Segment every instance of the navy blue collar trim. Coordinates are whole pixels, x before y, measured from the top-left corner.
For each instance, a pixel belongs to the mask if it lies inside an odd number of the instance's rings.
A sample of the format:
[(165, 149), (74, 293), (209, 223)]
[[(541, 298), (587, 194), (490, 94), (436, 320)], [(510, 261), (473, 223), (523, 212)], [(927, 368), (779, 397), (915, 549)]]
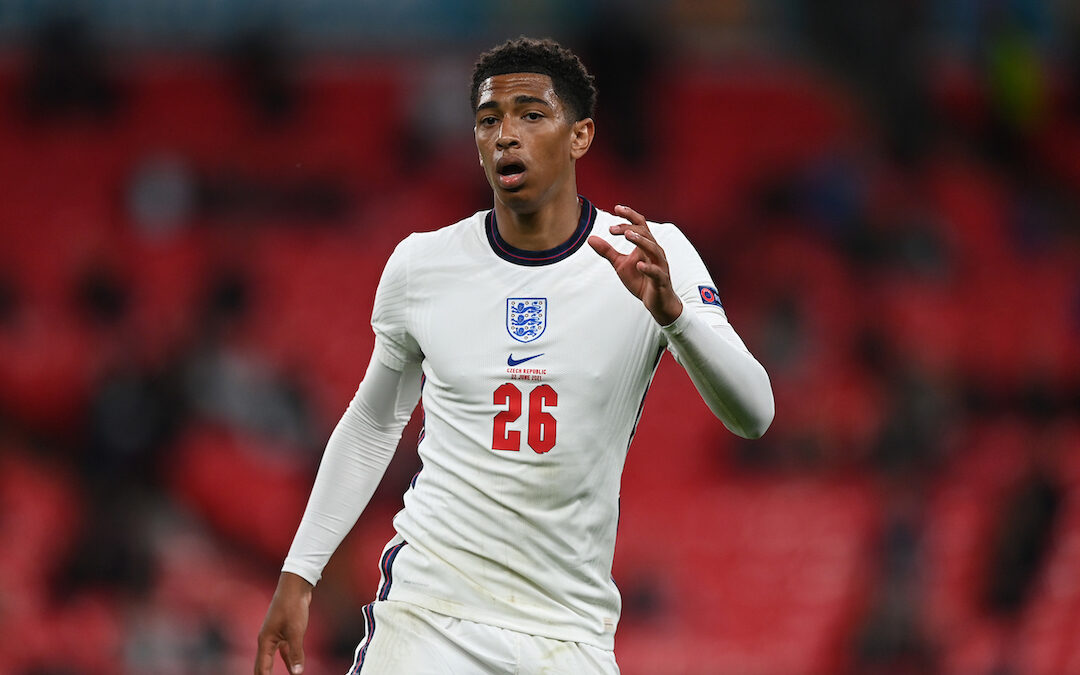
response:
[(499, 234), (493, 208), (486, 217), (485, 229), (490, 246), (497, 256), (509, 262), (525, 266), (539, 266), (551, 264), (567, 258), (579, 249), (585, 242), (596, 218), (596, 209), (588, 200), (579, 195), (581, 210), (578, 226), (572, 235), (563, 243), (551, 249), (540, 251), (523, 250), (508, 244)]

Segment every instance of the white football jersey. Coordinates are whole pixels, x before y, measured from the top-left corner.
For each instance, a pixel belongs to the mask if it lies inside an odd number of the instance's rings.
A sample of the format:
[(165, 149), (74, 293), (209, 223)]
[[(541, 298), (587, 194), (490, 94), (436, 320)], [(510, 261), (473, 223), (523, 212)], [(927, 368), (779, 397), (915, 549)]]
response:
[[(410, 602), (447, 615), (542, 636), (611, 648), (622, 601), (611, 575), (618, 518), (621, 473), (647, 389), (666, 344), (663, 331), (641, 303), (622, 284), (609, 263), (584, 243), (590, 234), (600, 236), (625, 253), (634, 246), (609, 232), (610, 225), (625, 221), (582, 200), (580, 225), (567, 243), (546, 252), (516, 250), (499, 236), (492, 211), (485, 211), (438, 231), (413, 234), (400, 243), (386, 265), (376, 296), (372, 322), (377, 337), (374, 357), (395, 370), (421, 363), (424, 428), (418, 449), (423, 466), (404, 496), (404, 508), (393, 520), (398, 536), (385, 549), (379, 598)], [(701, 258), (674, 224), (648, 224), (669, 259), (673, 285), (688, 311), (700, 313), (711, 326), (728, 322)]]

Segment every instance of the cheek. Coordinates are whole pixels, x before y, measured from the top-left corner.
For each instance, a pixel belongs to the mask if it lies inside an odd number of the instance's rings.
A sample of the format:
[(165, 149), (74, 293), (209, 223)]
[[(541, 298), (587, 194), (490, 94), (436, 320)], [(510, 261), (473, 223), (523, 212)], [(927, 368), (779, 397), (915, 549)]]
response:
[(478, 158), (479, 162), (482, 166), (486, 166), (486, 165), (492, 156), (492, 153), (485, 148), (484, 145), (478, 142), (477, 144)]
[(558, 158), (569, 153), (569, 145), (561, 134), (553, 134), (543, 139), (542, 145), (544, 156), (550, 158)]

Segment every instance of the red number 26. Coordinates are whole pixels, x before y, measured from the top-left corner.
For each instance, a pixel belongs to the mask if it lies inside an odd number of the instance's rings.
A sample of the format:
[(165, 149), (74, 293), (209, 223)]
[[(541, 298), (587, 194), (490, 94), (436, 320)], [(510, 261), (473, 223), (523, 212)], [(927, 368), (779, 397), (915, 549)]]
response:
[[(558, 395), (551, 386), (544, 384), (536, 387), (529, 394), (527, 419), (528, 423), (528, 445), (537, 453), (546, 453), (556, 444), (556, 420), (550, 413), (544, 410), (544, 406), (557, 407)], [(507, 425), (517, 420), (522, 414), (523, 394), (517, 386), (511, 383), (504, 383), (494, 391), (493, 404), (508, 407), (495, 415), (494, 420), (492, 450), (520, 451), (520, 431), (507, 429)]]

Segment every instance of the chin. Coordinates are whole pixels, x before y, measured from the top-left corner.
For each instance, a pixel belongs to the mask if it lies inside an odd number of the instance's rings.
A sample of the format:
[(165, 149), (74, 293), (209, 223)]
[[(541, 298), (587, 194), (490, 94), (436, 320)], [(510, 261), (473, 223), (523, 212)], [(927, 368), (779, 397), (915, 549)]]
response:
[(519, 189), (514, 191), (500, 190), (496, 191), (496, 197), (501, 203), (517, 213), (528, 213), (535, 212), (539, 207), (536, 203), (535, 199), (530, 199), (527, 194), (523, 194), (523, 189)]

